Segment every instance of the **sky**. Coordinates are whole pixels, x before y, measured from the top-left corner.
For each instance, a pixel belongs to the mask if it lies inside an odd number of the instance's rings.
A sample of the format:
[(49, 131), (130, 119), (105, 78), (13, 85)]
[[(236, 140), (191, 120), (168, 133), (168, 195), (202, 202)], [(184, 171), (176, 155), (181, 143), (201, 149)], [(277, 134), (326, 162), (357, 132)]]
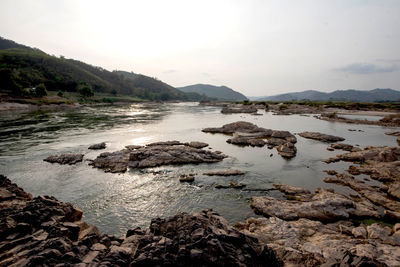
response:
[(227, 86), (248, 96), (265, 96), (283, 93), (307, 90), (331, 91), (349, 89), (369, 90), (376, 88), (387, 88), (400, 89), (400, 1), (394, 0), (245, 0), (203, 0), (199, 1), (183, 0), (110, 1), (94, 0), (0, 0), (0, 36), (22, 44), (38, 48), (49, 54), (75, 59), (110, 70), (124, 70), (155, 77), (175, 87), (201, 83)]

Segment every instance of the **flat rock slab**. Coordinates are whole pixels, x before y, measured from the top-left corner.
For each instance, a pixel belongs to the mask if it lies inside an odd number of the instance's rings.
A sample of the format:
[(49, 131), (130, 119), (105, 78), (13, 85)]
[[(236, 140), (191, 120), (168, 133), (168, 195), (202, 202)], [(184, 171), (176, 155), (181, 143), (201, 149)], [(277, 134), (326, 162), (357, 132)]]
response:
[(128, 167), (133, 168), (145, 168), (165, 165), (184, 164), (213, 163), (221, 161), (228, 156), (221, 153), (202, 149), (195, 147), (203, 146), (204, 148), (205, 143), (196, 142), (184, 143), (177, 141), (168, 141), (166, 142), (162, 142), (152, 143), (143, 147), (136, 147), (128, 146), (128, 148), (123, 150), (111, 153), (108, 152), (100, 154), (90, 165), (97, 168), (103, 169), (107, 172), (125, 172)]
[(344, 138), (336, 136), (325, 134), (317, 132), (303, 132), (298, 134), (300, 135), (298, 136), (309, 139), (318, 140), (324, 142), (336, 142), (345, 140)]
[(252, 105), (234, 105), (236, 106), (232, 106), (224, 107), (222, 108), (221, 113), (225, 114), (240, 113), (256, 113), (258, 108)]
[(52, 155), (44, 159), (44, 161), (52, 163), (67, 164), (72, 165), (82, 161), (84, 156), (83, 154), (63, 154), (59, 155)]
[(203, 175), (212, 176), (229, 176), (244, 175), (244, 172), (239, 170), (221, 170), (217, 171), (207, 172), (203, 173)]
[(88, 149), (95, 150), (105, 149), (106, 147), (106, 143), (104, 142), (100, 142), (102, 143), (95, 144), (88, 147)]
[(300, 200), (284, 200), (263, 196), (256, 196), (251, 198), (251, 206), (255, 211), (255, 212), (269, 217), (274, 216), (286, 220), (295, 220), (301, 218), (323, 221), (333, 221), (342, 219), (374, 217), (379, 218), (380, 215), (373, 205), (366, 205), (363, 203), (358, 203), (345, 196), (322, 189), (318, 189), (315, 194), (310, 194), (309, 196), (303, 195)]

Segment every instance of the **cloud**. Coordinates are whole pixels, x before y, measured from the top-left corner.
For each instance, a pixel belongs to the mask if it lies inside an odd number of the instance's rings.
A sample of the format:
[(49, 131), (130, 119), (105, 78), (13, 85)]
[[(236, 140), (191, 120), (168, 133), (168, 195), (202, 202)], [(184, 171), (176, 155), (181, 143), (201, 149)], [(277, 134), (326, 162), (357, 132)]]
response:
[(381, 66), (373, 64), (365, 63), (355, 63), (339, 68), (335, 69), (336, 71), (345, 72), (353, 74), (367, 74), (384, 73), (388, 73), (398, 71), (400, 70), (400, 66), (395, 64), (388, 66)]
[(178, 72), (176, 71), (178, 70), (171, 69), (169, 70), (167, 70), (162, 73), (166, 74), (170, 74)]
[(381, 62), (390, 63), (394, 64), (392, 63), (400, 63), (400, 59), (377, 59), (376, 61)]

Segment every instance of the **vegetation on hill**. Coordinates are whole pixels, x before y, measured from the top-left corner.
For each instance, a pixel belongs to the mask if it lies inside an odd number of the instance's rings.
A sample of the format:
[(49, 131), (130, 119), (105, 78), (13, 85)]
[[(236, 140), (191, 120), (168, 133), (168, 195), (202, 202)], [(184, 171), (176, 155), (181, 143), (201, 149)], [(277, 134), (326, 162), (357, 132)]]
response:
[(207, 97), (197, 94), (186, 94), (163, 82), (153, 78), (143, 75), (120, 71), (115, 71), (111, 72), (100, 67), (93, 66), (77, 60), (69, 59), (49, 55), (39, 50), (15, 43), (15, 42), (1, 38), (0, 41), (0, 93), (16, 97), (23, 97), (36, 96), (31, 94), (32, 89), (43, 83), (47, 91), (55, 91), (60, 92), (59, 96), (63, 96), (63, 92), (78, 92), (83, 84), (92, 89), (94, 94), (99, 93), (109, 94), (113, 96), (124, 95), (147, 100), (206, 100)]
[(196, 93), (201, 94), (214, 99), (225, 101), (238, 101), (245, 100), (248, 98), (247, 97), (240, 93), (228, 87), (224, 86), (217, 86), (205, 84), (197, 84), (193, 85), (176, 88), (183, 92), (188, 93)]

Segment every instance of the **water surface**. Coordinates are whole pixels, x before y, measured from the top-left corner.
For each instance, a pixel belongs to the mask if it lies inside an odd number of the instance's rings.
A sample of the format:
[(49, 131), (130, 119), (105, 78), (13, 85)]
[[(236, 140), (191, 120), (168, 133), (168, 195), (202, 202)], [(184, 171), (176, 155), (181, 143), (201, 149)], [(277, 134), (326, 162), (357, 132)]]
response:
[[(96, 224), (103, 233), (122, 235), (130, 228), (138, 226), (147, 226), (152, 218), (169, 216), (181, 212), (197, 212), (208, 207), (216, 210), (230, 222), (234, 223), (255, 215), (249, 206), (250, 197), (254, 195), (265, 195), (281, 197), (278, 191), (258, 191), (272, 187), (272, 183), (279, 182), (307, 188), (313, 190), (318, 187), (333, 188), (337, 191), (347, 193), (351, 190), (336, 185), (323, 183), (322, 179), (327, 175), (321, 171), (328, 169), (345, 170), (349, 164), (345, 163), (326, 164), (321, 161), (342, 152), (338, 151), (331, 152), (326, 150), (327, 144), (297, 136), (298, 140), (297, 146), (298, 152), (295, 158), (286, 160), (279, 156), (275, 149), (270, 150), (266, 148), (240, 147), (226, 143), (227, 135), (202, 133), (204, 127), (217, 127), (240, 120), (252, 122), (262, 127), (279, 130), (288, 130), (294, 133), (305, 131), (317, 131), (344, 137), (347, 143), (363, 147), (369, 145), (396, 145), (395, 137), (383, 134), (394, 129), (368, 125), (352, 125), (325, 121), (301, 115), (279, 116), (261, 111), (262, 116), (243, 114), (224, 115), (220, 113), (220, 108), (199, 106), (195, 103), (181, 103), (177, 104), (136, 104), (129, 106), (86, 107), (81, 109), (27, 113), (4, 113), (0, 115), (0, 172), (34, 195), (52, 195), (60, 200), (73, 203), (84, 211), (84, 220), (91, 224)], [(169, 140), (190, 141), (200, 141), (208, 143), (213, 150), (219, 150), (230, 156), (219, 163), (162, 167), (139, 170), (131, 170), (123, 174), (105, 173), (101, 170), (92, 168), (86, 161), (72, 166), (46, 163), (42, 160), (51, 154), (70, 153), (84, 153), (86, 159), (93, 159), (102, 152), (119, 150), (130, 144), (142, 145), (152, 142)], [(201, 175), (205, 171), (230, 168), (243, 170), (247, 173), (243, 176), (231, 177), (210, 177)], [(230, 180), (247, 184), (246, 190), (226, 189), (215, 189), (215, 184), (229, 184)], [(191, 184), (179, 183), (179, 174), (197, 172), (195, 182)], [(105, 141), (108, 148), (100, 151), (91, 151), (87, 149), (89, 145)], [(348, 131), (349, 128), (363, 131)]]

